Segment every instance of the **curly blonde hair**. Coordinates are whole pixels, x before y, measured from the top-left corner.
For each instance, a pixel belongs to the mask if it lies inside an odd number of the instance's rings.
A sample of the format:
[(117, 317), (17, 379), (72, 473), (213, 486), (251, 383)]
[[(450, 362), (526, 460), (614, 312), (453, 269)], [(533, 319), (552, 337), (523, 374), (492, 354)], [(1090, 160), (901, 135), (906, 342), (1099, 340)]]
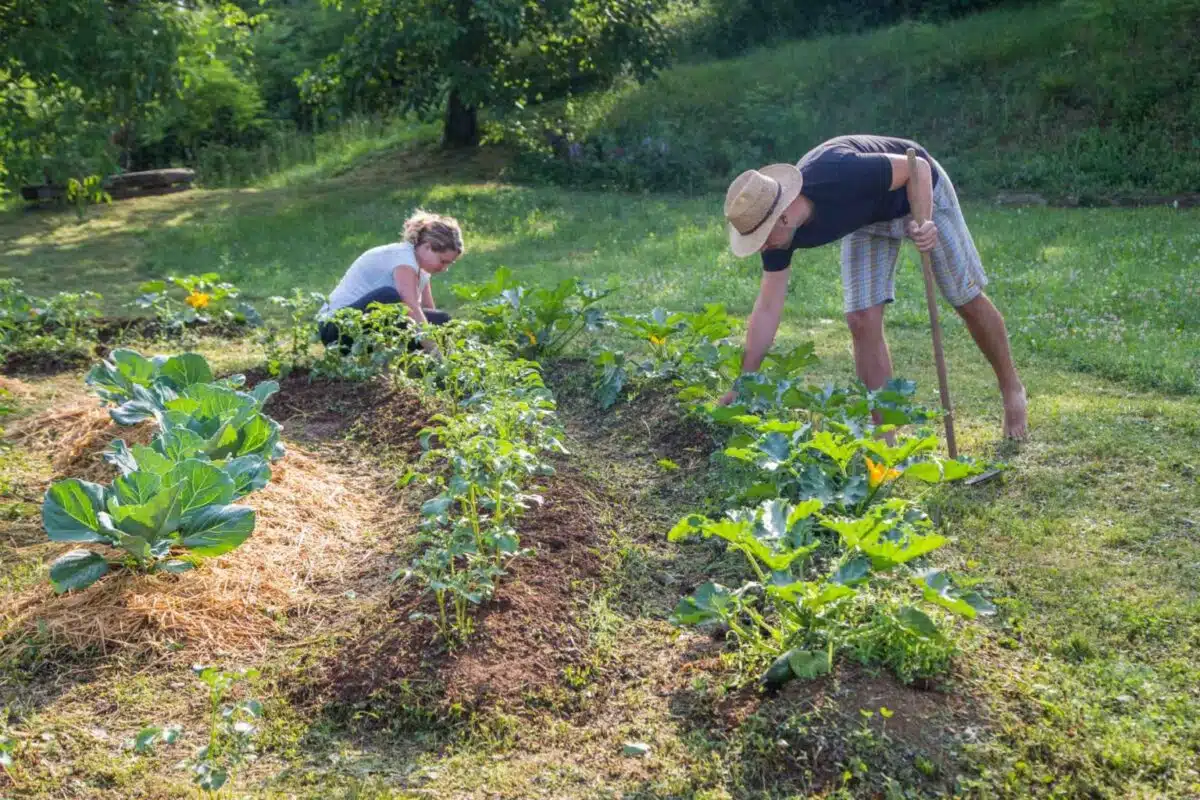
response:
[(455, 251), (461, 255), (465, 251), (461, 229), (457, 220), (452, 217), (439, 215), (418, 209), (404, 222), (403, 233), (404, 240), (416, 247), (427, 242), (435, 252)]

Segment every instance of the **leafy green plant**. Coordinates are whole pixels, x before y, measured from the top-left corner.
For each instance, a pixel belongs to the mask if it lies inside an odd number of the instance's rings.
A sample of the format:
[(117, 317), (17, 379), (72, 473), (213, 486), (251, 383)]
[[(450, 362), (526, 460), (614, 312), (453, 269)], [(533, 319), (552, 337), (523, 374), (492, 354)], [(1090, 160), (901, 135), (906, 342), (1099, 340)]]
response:
[(159, 744), (168, 745), (174, 744), (182, 733), (181, 725), (150, 725), (140, 730), (129, 746), (136, 754), (144, 754), (150, 752)]
[(313, 375), (344, 380), (363, 381), (388, 372), (402, 373), (417, 342), (430, 333), (426, 330), (417, 331), (410, 326), (405, 308), (398, 304), (376, 304), (371, 305), (365, 313), (353, 308), (338, 309), (328, 321), (339, 330), (340, 340), (325, 347), (323, 356), (313, 364)]
[[(993, 611), (992, 606), (976, 592), (958, 590), (944, 571), (912, 568), (909, 564), (944, 545), (945, 538), (934, 532), (927, 516), (911, 501), (894, 498), (877, 505), (861, 517), (843, 517), (823, 513), (824, 505), (818, 498), (796, 504), (772, 499), (752, 509), (737, 509), (719, 521), (692, 514), (681, 520), (667, 536), (673, 542), (696, 535), (723, 539), (728, 548), (744, 555), (755, 579), (734, 590), (710, 581), (679, 602), (672, 619), (678, 624), (725, 623), (751, 655), (773, 659), (762, 680), (774, 688), (795, 677), (812, 678), (830, 671), (834, 655), (856, 637), (842, 613), (851, 599), (881, 583), (893, 588), (902, 581), (912, 585), (922, 601), (970, 618)], [(917, 637), (935, 639), (941, 635), (931, 617), (914, 605), (904, 605), (893, 616), (895, 623)], [(834, 541), (827, 534), (828, 530), (838, 534)]]
[(150, 311), (158, 321), (163, 331), (171, 335), (182, 336), (190, 324), (208, 324), (219, 321), (232, 325), (259, 325), (262, 321), (256, 310), (248, 302), (234, 303), (240, 293), (237, 287), (230, 283), (222, 281), (219, 273), (207, 273), (200, 275), (190, 275), (144, 282), (137, 288), (141, 295), (133, 302), (137, 307)]
[(177, 573), (195, 568), (196, 557), (221, 555), (238, 547), (253, 533), (256, 512), (245, 506), (231, 505), (236, 489), (234, 479), (219, 466), (199, 459), (186, 459), (163, 474), (141, 469), (121, 476), (107, 487), (73, 478), (54, 483), (46, 493), (42, 511), (43, 525), (51, 541), (103, 544), (119, 552), (114, 560), (88, 549), (76, 549), (58, 558), (51, 567), (50, 579), (56, 593), (86, 588), (116, 567), (126, 567), (148, 572), (163, 571)]
[(728, 339), (734, 330), (734, 321), (720, 304), (708, 304), (702, 311), (671, 313), (659, 308), (646, 315), (612, 315), (611, 319), (620, 333), (633, 340), (644, 355), (635, 356), (626, 351), (600, 349), (593, 353), (593, 362), (599, 369), (593, 388), (601, 408), (609, 408), (618, 400), (623, 389), (636, 381), (668, 381), (677, 386), (712, 387), (727, 385), (734, 380), (740, 370), (741, 348)]
[(86, 177), (81, 181), (73, 177), (68, 179), (66, 189), (66, 201), (74, 210), (78, 219), (84, 220), (87, 208), (92, 205), (111, 204), (113, 198), (103, 187), (102, 180), (99, 175), (91, 175)]
[(487, 333), (493, 341), (512, 341), (518, 353), (528, 358), (553, 358), (561, 355), (582, 332), (598, 330), (606, 324), (606, 317), (597, 304), (611, 293), (611, 289), (599, 290), (576, 278), (565, 278), (554, 287), (529, 289), (516, 283), (513, 273), (506, 267), (500, 267), (488, 283), (452, 287), (459, 297), (476, 305), (476, 309), (487, 325)]
[(209, 734), (207, 743), (198, 749), (188, 763), (195, 786), (208, 793), (216, 793), (226, 785), (235, 769), (253, 755), (253, 738), (256, 732), (256, 723), (263, 718), (263, 706), (258, 700), (250, 698), (234, 703), (226, 702), (229, 693), (237, 684), (252, 681), (260, 675), (256, 669), (225, 671), (197, 664), (193, 669), (197, 676), (208, 688)]
[(35, 357), (42, 353), (44, 358), (83, 356), (89, 355), (99, 312), (98, 304), (102, 296), (94, 292), (60, 292), (48, 298), (41, 298), (28, 294), (18, 279), (0, 279), (0, 360), (19, 352), (26, 357)]
[(311, 367), (313, 359), (311, 348), (318, 340), (318, 330), (315, 315), (325, 301), (325, 296), (316, 292), (305, 292), (297, 287), (289, 297), (273, 296), (268, 301), (285, 313), (287, 324), (283, 329), (273, 324), (264, 324), (258, 340), (265, 350), (267, 372), (273, 377), (284, 377), (296, 369)]
[[(110, 413), (118, 424), (133, 424), (150, 416), (153, 408), (162, 408), (166, 401), (177, 397), (179, 392), (197, 384), (215, 382), (210, 365), (201, 355), (192, 353), (147, 358), (130, 349), (115, 349), (101, 363), (94, 365), (85, 376), (85, 382), (104, 401), (116, 406)], [(222, 381), (222, 385), (233, 387), (244, 383), (243, 376), (233, 376)]]

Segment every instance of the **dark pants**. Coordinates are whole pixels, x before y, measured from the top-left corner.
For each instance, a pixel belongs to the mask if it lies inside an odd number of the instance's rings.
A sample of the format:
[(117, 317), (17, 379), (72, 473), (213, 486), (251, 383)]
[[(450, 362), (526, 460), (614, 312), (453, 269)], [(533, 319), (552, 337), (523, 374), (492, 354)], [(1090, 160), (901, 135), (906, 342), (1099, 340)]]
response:
[[(398, 291), (393, 287), (384, 287), (368, 293), (346, 307), (365, 312), (370, 303), (391, 304), (403, 303), (403, 301)], [(348, 336), (339, 336), (339, 331), (336, 325), (329, 321), (320, 323), (319, 331), (323, 344), (328, 345), (340, 340), (341, 348), (348, 350), (353, 340)], [(423, 312), (426, 318), (431, 324), (438, 325), (444, 324), (450, 320), (450, 314), (436, 309), (422, 308)], [(405, 317), (403, 322), (407, 322), (409, 318)]]

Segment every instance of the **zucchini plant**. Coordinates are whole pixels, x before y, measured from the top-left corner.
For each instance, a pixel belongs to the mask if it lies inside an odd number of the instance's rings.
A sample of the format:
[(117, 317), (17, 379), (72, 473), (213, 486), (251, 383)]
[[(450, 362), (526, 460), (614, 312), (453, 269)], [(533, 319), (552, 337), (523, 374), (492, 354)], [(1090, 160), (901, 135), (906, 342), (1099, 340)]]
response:
[(514, 343), (518, 354), (529, 359), (558, 357), (585, 331), (595, 331), (607, 325), (606, 316), (598, 304), (611, 293), (611, 289), (598, 289), (574, 277), (564, 279), (552, 288), (528, 288), (518, 284), (512, 271), (506, 267), (500, 267), (489, 282), (479, 284), (454, 286), (453, 290), (458, 297), (473, 304), (485, 323), (485, 336), (492, 342), (506, 341)]

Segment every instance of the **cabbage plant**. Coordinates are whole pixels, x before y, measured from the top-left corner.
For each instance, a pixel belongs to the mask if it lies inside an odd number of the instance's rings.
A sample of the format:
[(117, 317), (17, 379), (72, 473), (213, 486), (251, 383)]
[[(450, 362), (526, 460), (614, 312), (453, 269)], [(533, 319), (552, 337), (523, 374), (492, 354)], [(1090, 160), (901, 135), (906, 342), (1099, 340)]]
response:
[(183, 460), (162, 474), (143, 468), (124, 474), (107, 487), (75, 478), (54, 483), (46, 493), (42, 513), (44, 527), (51, 541), (105, 544), (118, 552), (113, 558), (88, 549), (76, 549), (56, 559), (49, 573), (55, 592), (86, 588), (114, 568), (124, 566), (148, 572), (182, 572), (195, 567), (195, 556), (217, 556), (240, 546), (254, 532), (255, 512), (248, 507), (231, 504), (237, 491), (237, 483), (224, 469), (212, 463), (193, 458)]

